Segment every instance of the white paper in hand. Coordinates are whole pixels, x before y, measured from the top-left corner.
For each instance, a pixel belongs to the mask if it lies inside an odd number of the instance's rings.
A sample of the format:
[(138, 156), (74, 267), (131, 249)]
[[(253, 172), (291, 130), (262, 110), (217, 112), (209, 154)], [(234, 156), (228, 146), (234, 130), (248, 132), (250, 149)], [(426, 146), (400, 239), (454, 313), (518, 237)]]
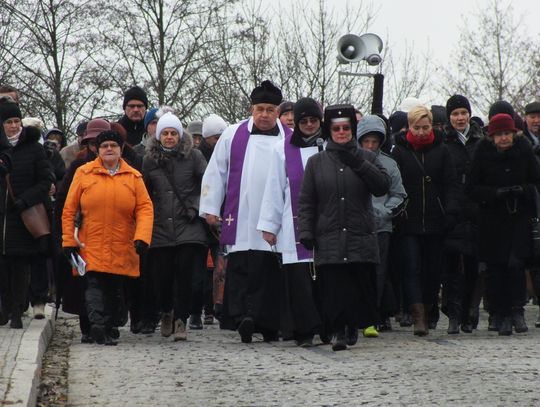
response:
[(77, 271), (80, 276), (84, 276), (86, 271), (86, 263), (82, 257), (78, 254), (73, 254), (72, 252), (71, 257), (71, 262), (73, 266)]

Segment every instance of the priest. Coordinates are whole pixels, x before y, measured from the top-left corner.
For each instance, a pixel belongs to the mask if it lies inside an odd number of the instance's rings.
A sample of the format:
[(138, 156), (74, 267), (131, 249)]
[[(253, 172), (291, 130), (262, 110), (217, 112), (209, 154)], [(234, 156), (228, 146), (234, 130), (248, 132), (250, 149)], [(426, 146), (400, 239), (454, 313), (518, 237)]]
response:
[(257, 228), (266, 179), (268, 174), (269, 159), (276, 143), (290, 133), (289, 129), (284, 127), (278, 119), (279, 113), (278, 107), (282, 100), (282, 91), (267, 79), (251, 92), (251, 117), (227, 128), (222, 134), (216, 145), (202, 180), (200, 207), (200, 216), (204, 217), (209, 225), (214, 226), (221, 222), (221, 244), (226, 246), (228, 257), (224, 293), (223, 314), (220, 322), (221, 328), (238, 330), (243, 343), (251, 343), (253, 332), (260, 332), (266, 342), (278, 340), (280, 292), (280, 263), (275, 248), (263, 239), (262, 234)]

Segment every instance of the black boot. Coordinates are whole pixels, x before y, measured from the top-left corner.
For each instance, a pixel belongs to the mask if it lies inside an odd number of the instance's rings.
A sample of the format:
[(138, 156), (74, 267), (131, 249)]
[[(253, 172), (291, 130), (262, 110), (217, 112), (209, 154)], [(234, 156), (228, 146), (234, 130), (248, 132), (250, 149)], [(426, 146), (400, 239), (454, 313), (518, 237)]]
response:
[(450, 318), (449, 319), (449, 323), (447, 331), (447, 334), (459, 334), (459, 322), (458, 318), (452, 317)]
[(344, 331), (340, 332), (335, 335), (334, 342), (332, 346), (332, 350), (335, 351), (347, 350), (346, 336)]
[(105, 343), (105, 328), (102, 326), (97, 325), (93, 325), (91, 329), (91, 334), (95, 342), (100, 345)]
[(524, 312), (522, 308), (520, 307), (521, 308), (514, 309), (512, 312), (512, 323), (515, 329), (516, 334), (517, 333), (521, 333), (529, 331), (524, 318)]
[(350, 346), (352, 346), (356, 344), (358, 339), (358, 328), (357, 328), (353, 326), (348, 326), (345, 328), (346, 336), (346, 344)]
[(499, 335), (502, 336), (507, 336), (512, 335), (512, 317), (510, 316), (506, 316), (501, 319), (501, 321), (499, 329)]
[(540, 309), (539, 311), (539, 315), (537, 321), (535, 323), (535, 327), (540, 328)]
[(386, 317), (381, 323), (378, 328), (379, 332), (390, 331), (392, 331), (392, 326), (391, 321), (389, 317)]
[(399, 323), (401, 327), (409, 327), (413, 325), (413, 319), (411, 314), (409, 313), (403, 312), (401, 316), (400, 321)]
[(10, 322), (10, 328), (15, 329), (22, 329), (23, 327), (22, 319), (20, 315), (14, 315), (12, 314)]
[(254, 322), (252, 318), (250, 317), (245, 317), (241, 322), (238, 328), (238, 331), (241, 337), (241, 341), (244, 343), (250, 343), (252, 342), (252, 338), (254, 327)]
[(492, 313), (490, 313), (488, 319), (488, 331), (498, 331), (499, 329), (500, 322), (499, 319), (496, 314)]

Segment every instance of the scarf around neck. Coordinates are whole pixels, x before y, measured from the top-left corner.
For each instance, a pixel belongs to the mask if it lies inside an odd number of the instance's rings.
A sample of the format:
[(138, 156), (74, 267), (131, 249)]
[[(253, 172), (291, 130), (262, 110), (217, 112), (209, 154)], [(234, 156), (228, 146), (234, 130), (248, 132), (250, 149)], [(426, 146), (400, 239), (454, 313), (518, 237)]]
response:
[(412, 146), (414, 150), (418, 150), (433, 144), (435, 137), (433, 129), (432, 129), (428, 135), (427, 137), (422, 139), (412, 134), (413, 133), (409, 130), (408, 130), (406, 135), (406, 139)]

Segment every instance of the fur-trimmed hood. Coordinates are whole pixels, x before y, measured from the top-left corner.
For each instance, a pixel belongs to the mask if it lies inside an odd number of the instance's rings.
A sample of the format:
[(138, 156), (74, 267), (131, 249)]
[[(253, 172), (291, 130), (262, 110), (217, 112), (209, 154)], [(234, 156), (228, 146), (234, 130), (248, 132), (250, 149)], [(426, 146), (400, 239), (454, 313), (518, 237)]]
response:
[(172, 157), (180, 155), (185, 158), (189, 156), (194, 148), (193, 139), (191, 135), (186, 132), (185, 131), (176, 147), (169, 153), (164, 150), (163, 149), (160, 142), (154, 137), (148, 139), (147, 141), (145, 157), (151, 158), (153, 160), (157, 163), (163, 162), (168, 160)]

